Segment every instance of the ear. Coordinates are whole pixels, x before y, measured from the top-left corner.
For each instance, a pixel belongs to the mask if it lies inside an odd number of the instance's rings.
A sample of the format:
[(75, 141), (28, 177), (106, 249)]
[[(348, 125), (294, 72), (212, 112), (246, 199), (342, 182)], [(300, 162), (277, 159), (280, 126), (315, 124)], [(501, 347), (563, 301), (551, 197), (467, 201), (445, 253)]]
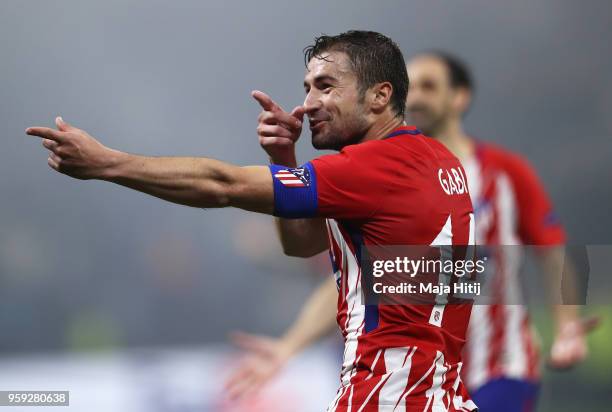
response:
[(383, 83), (378, 83), (371, 87), (368, 92), (370, 99), (370, 105), (373, 112), (378, 113), (382, 112), (389, 106), (390, 102), (393, 92), (393, 86), (388, 82), (381, 82)]
[(470, 90), (464, 87), (460, 87), (456, 89), (452, 104), (454, 108), (458, 113), (463, 114), (467, 111), (471, 103), (472, 98), (472, 94)]

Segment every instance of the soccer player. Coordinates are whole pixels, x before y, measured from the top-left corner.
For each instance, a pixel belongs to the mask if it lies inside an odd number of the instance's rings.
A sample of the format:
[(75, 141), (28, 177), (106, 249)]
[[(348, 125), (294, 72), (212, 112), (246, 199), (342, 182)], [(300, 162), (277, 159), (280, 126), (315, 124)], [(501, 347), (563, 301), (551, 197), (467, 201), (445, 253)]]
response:
[[(462, 125), (462, 118), (469, 108), (473, 91), (472, 78), (467, 68), (459, 59), (439, 51), (415, 56), (408, 64), (408, 71), (412, 81), (407, 100), (408, 117), (429, 135), (434, 136), (460, 158), (466, 172), (476, 216), (476, 240), (478, 244), (498, 246), (495, 250), (496, 286), (493, 291), (493, 305), (474, 305), (469, 328), (465, 353), (466, 363), (462, 375), (481, 411), (533, 411), (538, 392), (539, 368), (538, 344), (530, 323), (526, 307), (520, 304), (519, 278), (520, 258), (513, 246), (522, 244), (538, 246), (534, 254), (549, 277), (553, 279), (563, 272), (565, 233), (548, 197), (534, 171), (524, 158), (503, 148), (477, 140), (465, 134)], [(576, 305), (555, 305), (554, 310), (555, 336), (550, 355), (551, 367), (566, 368), (584, 359), (587, 351), (582, 324), (578, 319)]]
[[(398, 409), (410, 411), (435, 410), (475, 410), (459, 377), (461, 354), (471, 308), (470, 302), (451, 305), (389, 306), (363, 306), (359, 252), (361, 245), (467, 245), (473, 243), (473, 215), (467, 187), (449, 192), (439, 180), (439, 173), (465, 175), (459, 162), (442, 144), (424, 136), (415, 127), (404, 125), (404, 114), (408, 80), (404, 61), (398, 46), (388, 38), (375, 32), (351, 31), (335, 36), (320, 36), (305, 52), (307, 67), (304, 83), (306, 94), (304, 105), (287, 114), (260, 92), (254, 95), (264, 107), (259, 133), (271, 141), (283, 137), (295, 141), (301, 133), (301, 116), (308, 115), (314, 148), (340, 150), (338, 154), (322, 156), (297, 168), (286, 159), (285, 165), (240, 167), (208, 158), (157, 158), (132, 155), (108, 148), (87, 133), (57, 118), (57, 130), (44, 127), (30, 127), (25, 133), (43, 138), (42, 145), (50, 151), (48, 163), (51, 168), (75, 178), (107, 180), (173, 202), (196, 207), (235, 207), (297, 220), (278, 222), (284, 234), (294, 234), (293, 242), (285, 243), (305, 255), (319, 253), (330, 246), (343, 293), (338, 300), (338, 317), (346, 342), (341, 388), (328, 410), (390, 411)], [(277, 155), (289, 155), (293, 146), (278, 147)]]
[[(539, 245), (537, 257), (552, 278), (561, 272), (564, 256), (560, 247), (565, 241), (564, 231), (541, 184), (533, 170), (523, 158), (505, 149), (474, 139), (463, 132), (462, 119), (470, 105), (473, 89), (471, 74), (459, 59), (445, 53), (433, 52), (414, 56), (408, 63), (410, 87), (407, 99), (408, 117), (419, 129), (443, 143), (461, 159), (465, 169), (475, 210), (477, 244), (501, 246), (496, 251), (501, 254), (513, 252), (511, 245)], [(518, 304), (518, 271), (520, 267), (520, 256), (499, 256), (496, 268), (498, 275), (492, 305), (477, 305), (473, 308), (465, 351), (467, 362), (461, 373), (480, 412), (527, 412), (534, 408), (539, 386), (539, 358), (537, 341), (525, 307)], [(243, 334), (237, 335), (236, 342), (250, 354), (228, 383), (229, 394), (237, 398), (257, 389), (279, 370), (289, 358), (328, 332), (332, 313), (334, 282), (329, 280), (323, 283), (303, 308), (301, 314), (286, 334), (279, 339)], [(562, 369), (579, 363), (588, 354), (584, 334), (597, 323), (578, 321), (576, 306), (555, 306), (554, 313), (556, 333), (549, 360), (551, 367)]]

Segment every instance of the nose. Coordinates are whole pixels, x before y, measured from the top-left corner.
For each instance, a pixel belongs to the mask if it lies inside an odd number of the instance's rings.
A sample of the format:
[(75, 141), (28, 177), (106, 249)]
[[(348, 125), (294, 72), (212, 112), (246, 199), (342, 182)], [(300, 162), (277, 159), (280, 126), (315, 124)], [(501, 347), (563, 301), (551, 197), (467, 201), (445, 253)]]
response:
[(407, 95), (406, 103), (409, 104), (421, 103), (427, 99), (428, 95), (427, 91), (424, 87), (417, 85), (410, 85)]
[(420, 91), (415, 87), (410, 87), (408, 90), (407, 96), (406, 99), (406, 104), (410, 104), (409, 103), (419, 99), (420, 97)]
[(409, 111), (414, 105), (417, 105), (423, 103), (422, 95), (417, 91), (413, 92), (415, 93), (409, 92), (409, 93), (406, 100), (406, 107)]
[(303, 104), (304, 108), (306, 114), (310, 114), (318, 110), (322, 107), (322, 104), (320, 99), (318, 95), (312, 89), (306, 96)]

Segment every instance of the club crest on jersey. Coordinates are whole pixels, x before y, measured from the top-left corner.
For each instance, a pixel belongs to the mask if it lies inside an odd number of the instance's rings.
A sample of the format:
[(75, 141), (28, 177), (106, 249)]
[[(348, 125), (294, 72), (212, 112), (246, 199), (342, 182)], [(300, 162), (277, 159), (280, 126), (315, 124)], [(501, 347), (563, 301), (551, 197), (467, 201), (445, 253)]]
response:
[(286, 169), (278, 170), (273, 176), (280, 181), (284, 186), (289, 187), (305, 187), (310, 186), (310, 173), (308, 169), (304, 168), (294, 168), (290, 169)]

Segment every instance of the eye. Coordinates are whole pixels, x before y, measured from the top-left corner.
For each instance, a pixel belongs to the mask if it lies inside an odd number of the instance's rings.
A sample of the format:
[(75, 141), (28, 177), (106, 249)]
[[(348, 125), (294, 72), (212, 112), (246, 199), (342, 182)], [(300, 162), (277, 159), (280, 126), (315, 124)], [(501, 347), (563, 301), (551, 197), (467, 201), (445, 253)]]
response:
[(333, 87), (332, 85), (328, 84), (324, 84), (321, 86), (321, 90), (322, 90), (324, 94), (326, 94), (330, 93)]
[(427, 91), (432, 91), (436, 89), (437, 88), (435, 83), (434, 82), (430, 80), (427, 80), (422, 83), (422, 85), (423, 89)]

